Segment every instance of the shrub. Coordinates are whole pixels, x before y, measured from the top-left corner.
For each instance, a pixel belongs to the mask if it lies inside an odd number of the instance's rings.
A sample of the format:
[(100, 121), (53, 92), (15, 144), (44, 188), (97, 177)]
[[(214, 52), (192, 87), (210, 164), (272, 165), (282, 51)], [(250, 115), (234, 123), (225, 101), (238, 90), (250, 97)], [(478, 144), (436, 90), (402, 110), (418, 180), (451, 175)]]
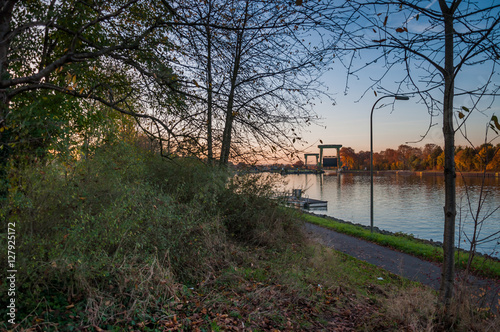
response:
[(224, 221), (229, 233), (237, 239), (260, 245), (275, 246), (280, 246), (287, 242), (300, 242), (302, 234), (299, 228), (300, 224), (293, 214), (290, 210), (282, 209), (273, 198), (275, 190), (274, 186), (275, 180), (271, 177), (267, 177), (259, 175), (246, 174), (233, 176), (228, 183), (228, 190), (220, 202), (220, 209), (223, 213), (224, 217)]
[[(208, 166), (196, 159), (167, 159), (140, 151), (127, 143), (107, 144), (95, 151), (91, 158), (66, 162), (56, 159), (48, 165), (34, 165), (11, 172), (12, 184), (9, 200), (2, 206), (1, 213), (5, 220), (16, 223), (18, 304), (19, 318), (31, 313), (33, 319), (44, 315), (44, 321), (65, 320), (56, 316), (74, 305), (87, 314), (79, 324), (106, 324), (117, 319), (117, 313), (126, 311), (126, 315), (145, 315), (159, 304), (177, 296), (181, 285), (195, 285), (231, 265), (233, 240), (262, 245), (280, 246), (290, 239), (299, 237), (298, 224), (271, 199), (272, 182), (258, 177), (232, 175), (222, 168)], [(0, 287), (1, 296), (8, 296), (3, 283)], [(0, 258), (6, 260), (6, 251), (1, 251)], [(0, 308), (0, 315), (5, 314), (5, 308)], [(3, 232), (1, 239), (5, 241), (7, 235)]]
[[(198, 199), (188, 199), (203, 178), (216, 177), (207, 167), (197, 172), (196, 177), (190, 177), (180, 171), (181, 166), (160, 160), (155, 156), (144, 154), (125, 144), (118, 144), (97, 150), (92, 159), (76, 161), (70, 166), (57, 162), (14, 171), (17, 185), (11, 192), (10, 200), (2, 206), (2, 214), (7, 221), (16, 223), (16, 238), (18, 301), (20, 314), (31, 312), (45, 299), (52, 306), (66, 306), (76, 299), (85, 299), (94, 313), (92, 321), (110, 319), (111, 315), (98, 315), (98, 311), (108, 308), (103, 303), (117, 304), (132, 303), (127, 310), (136, 310), (141, 303), (147, 305), (150, 299), (174, 296), (178, 283), (199, 280), (224, 260), (225, 232), (218, 216), (207, 212), (208, 202), (201, 204)], [(205, 196), (209, 199), (208, 193), (225, 187), (207, 179)], [(5, 285), (0, 285), (2, 296), (6, 296)], [(176, 181), (183, 182), (185, 186), (169, 185)], [(2, 251), (0, 257), (6, 261), (6, 252)], [(158, 166), (157, 173), (147, 173)], [(157, 178), (157, 174), (166, 174), (165, 178)], [(194, 194), (199, 198), (202, 192)], [(2, 242), (7, 238), (4, 232)]]

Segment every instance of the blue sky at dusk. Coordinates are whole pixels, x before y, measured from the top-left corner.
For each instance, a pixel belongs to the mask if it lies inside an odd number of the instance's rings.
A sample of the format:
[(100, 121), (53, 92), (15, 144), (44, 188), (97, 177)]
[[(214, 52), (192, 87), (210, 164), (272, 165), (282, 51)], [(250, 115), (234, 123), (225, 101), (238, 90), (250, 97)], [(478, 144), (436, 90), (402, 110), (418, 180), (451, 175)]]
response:
[[(322, 126), (314, 125), (304, 128), (303, 137), (309, 144), (294, 144), (299, 150), (304, 148), (308, 152), (318, 152), (317, 146), (320, 139), (325, 144), (341, 144), (352, 148), (357, 152), (370, 150), (370, 113), (375, 100), (388, 93), (376, 88), (377, 96), (371, 88), (374, 79), (382, 77), (386, 71), (383, 58), (379, 62), (357, 72), (357, 77), (350, 76), (347, 95), (344, 93), (346, 85), (346, 68), (339, 62), (333, 63), (331, 69), (321, 79), (328, 88), (328, 92), (335, 101), (335, 105), (327, 98), (323, 98), (321, 103), (317, 101), (314, 110), (322, 120)], [(406, 68), (394, 66), (379, 84), (387, 90), (407, 95), (411, 98), (407, 101), (394, 101), (390, 98), (385, 98), (378, 103), (374, 113), (374, 151), (380, 151), (389, 148), (395, 149), (402, 144), (418, 147), (422, 147), (429, 142), (444, 146), (442, 131), (442, 112), (434, 110), (436, 116), (432, 117), (433, 126), (422, 141), (422, 136), (428, 131), (431, 117), (426, 106), (410, 87), (398, 84), (406, 75)], [(475, 109), (473, 102), (469, 97), (456, 95), (454, 101), (457, 116), (459, 107), (465, 106), (473, 110), (467, 120), (465, 129), (467, 136), (475, 147), (485, 143), (486, 128), (493, 114), (500, 116), (500, 101), (485, 96)], [(500, 73), (487, 63), (464, 68), (457, 77), (455, 84), (455, 93), (457, 94), (462, 90), (474, 90), (488, 82), (493, 86), (500, 86)], [(407, 17), (402, 15), (390, 16), (388, 26), (394, 21), (406, 22), (410, 32), (419, 33), (426, 29), (426, 21), (422, 19), (418, 20), (413, 17)], [(418, 69), (422, 62), (413, 60), (410, 68), (413, 78), (419, 80), (419, 86), (426, 87), (426, 81), (429, 77), (425, 67)], [(367, 51), (356, 58), (354, 68), (359, 68), (381, 54), (381, 50)], [(456, 145), (471, 145), (462, 136), (461, 132), (456, 133)], [(489, 130), (487, 140), (494, 144), (500, 143), (500, 138), (495, 138), (494, 132)], [(372, 39), (381, 39), (374, 31), (367, 29), (367, 36)], [(432, 95), (441, 102), (443, 98), (442, 91), (437, 90)], [(435, 1), (429, 1), (428, 7), (439, 6)], [(434, 61), (442, 62), (439, 52)], [(442, 44), (436, 43), (435, 47), (441, 48)], [(441, 76), (433, 76), (434, 81)], [(435, 27), (426, 32), (433, 32)]]
[[(322, 119), (322, 126), (313, 125), (305, 128), (303, 138), (310, 143), (303, 146), (314, 144), (307, 152), (316, 152), (320, 139), (325, 144), (340, 144), (351, 147), (357, 152), (369, 150), (370, 115), (371, 109), (375, 101), (384, 94), (379, 92), (377, 98), (371, 90), (359, 100), (363, 93), (370, 85), (368, 72), (365, 79), (351, 79), (349, 92), (344, 96), (345, 79), (345, 72), (337, 71), (328, 72), (323, 79), (336, 102), (334, 106), (328, 99), (316, 104), (314, 110)], [(390, 98), (385, 98), (378, 103), (374, 113), (373, 121), (374, 125), (374, 151), (380, 151), (390, 147), (396, 149), (399, 145), (417, 141), (427, 132), (431, 118), (425, 105), (420, 103), (416, 95), (407, 101), (394, 101)], [(489, 110), (487, 104), (483, 104), (485, 110), (482, 114), (477, 110), (473, 111), (467, 122), (467, 135), (475, 146), (484, 144), (486, 126), (493, 113), (500, 117), (500, 101), (495, 101)], [(428, 143), (433, 143), (443, 146), (441, 113), (432, 118), (434, 125), (424, 140), (418, 143), (409, 143), (407, 145), (421, 147)], [(463, 80), (481, 85), (489, 73), (485, 67), (485, 72), (477, 75), (464, 73), (460, 76), (458, 81)], [(470, 107), (470, 101), (462, 97), (455, 97), (455, 103), (456, 107), (465, 106)], [(456, 145), (467, 145), (467, 141), (457, 132)], [(495, 138), (490, 130), (489, 139)], [(500, 143), (500, 139), (496, 139), (493, 144)], [(299, 148), (303, 148), (300, 144), (295, 144)], [(494, 77), (499, 78), (497, 73)]]

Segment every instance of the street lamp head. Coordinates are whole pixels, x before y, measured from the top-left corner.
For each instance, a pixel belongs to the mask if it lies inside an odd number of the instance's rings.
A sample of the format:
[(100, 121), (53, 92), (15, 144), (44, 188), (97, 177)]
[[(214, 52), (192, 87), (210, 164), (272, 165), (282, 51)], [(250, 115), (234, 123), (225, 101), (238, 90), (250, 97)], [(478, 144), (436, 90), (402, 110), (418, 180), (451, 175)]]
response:
[(396, 95), (394, 96), (396, 100), (409, 100), (409, 97), (407, 96), (400, 95)]

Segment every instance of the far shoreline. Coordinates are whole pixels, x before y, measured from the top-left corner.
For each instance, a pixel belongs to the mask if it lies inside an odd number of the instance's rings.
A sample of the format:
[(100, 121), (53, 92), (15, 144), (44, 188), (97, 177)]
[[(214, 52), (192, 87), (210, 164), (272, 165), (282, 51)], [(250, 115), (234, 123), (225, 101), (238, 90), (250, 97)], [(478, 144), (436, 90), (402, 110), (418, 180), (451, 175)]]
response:
[[(444, 176), (444, 171), (421, 171), (399, 170), (374, 170), (373, 173), (377, 175), (405, 175), (428, 176)], [(472, 177), (493, 177), (500, 178), (500, 172), (460, 172), (456, 171), (457, 176)], [(369, 170), (343, 170), (343, 171), (339, 173), (367, 175), (371, 174)]]

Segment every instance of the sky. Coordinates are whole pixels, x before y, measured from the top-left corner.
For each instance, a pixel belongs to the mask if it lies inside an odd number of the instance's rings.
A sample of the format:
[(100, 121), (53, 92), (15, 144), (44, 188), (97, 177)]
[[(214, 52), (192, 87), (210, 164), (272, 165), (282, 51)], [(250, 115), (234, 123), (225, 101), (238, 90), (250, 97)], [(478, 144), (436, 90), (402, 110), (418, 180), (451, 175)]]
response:
[[(322, 80), (328, 88), (328, 92), (335, 101), (335, 106), (326, 98), (315, 104), (314, 111), (321, 119), (321, 125), (304, 128), (303, 138), (309, 144), (294, 144), (297, 149), (304, 149), (308, 153), (318, 153), (318, 144), (339, 144), (352, 148), (357, 152), (370, 150), (370, 112), (376, 100), (385, 94), (381, 91), (377, 91), (377, 97), (372, 89), (365, 93), (372, 83), (372, 79), (380, 77), (384, 74), (385, 68), (373, 65), (360, 71), (357, 78), (351, 77), (348, 85), (349, 89), (347, 94), (344, 93), (346, 82), (346, 69), (338, 63), (332, 65), (332, 69), (323, 76)], [(431, 119), (427, 108), (416, 95), (412, 96), (415, 91), (402, 91), (411, 98), (406, 101), (395, 101), (391, 98), (385, 98), (378, 103), (373, 115), (373, 129), (374, 151), (378, 152), (388, 148), (397, 149), (400, 144), (407, 144), (414, 147), (422, 147), (429, 142), (444, 147), (442, 128), (442, 113), (432, 118), (433, 125), (429, 131)], [(500, 117), (500, 100), (496, 100), (490, 105), (491, 99), (485, 99), (485, 103), (479, 104), (466, 121), (467, 136), (475, 147), (484, 143), (487, 125), (494, 114)], [(496, 86), (500, 85), (500, 73), (496, 72), (490, 77), (492, 66), (486, 63), (462, 70), (456, 78), (455, 86), (470, 89), (479, 87), (488, 81)], [(386, 76), (382, 84), (388, 90), (394, 90), (397, 80), (405, 75), (405, 69), (392, 68), (391, 75)], [(457, 96), (454, 100), (455, 107), (465, 106), (473, 109), (472, 101), (465, 97)], [(419, 32), (425, 25), (425, 20), (409, 20), (408, 28)], [(456, 145), (472, 145), (457, 131), (456, 138)], [(493, 131), (489, 131), (488, 140), (495, 144), (500, 143), (500, 138), (494, 139)], [(436, 1), (430, 1), (428, 6), (437, 6)], [(435, 98), (442, 100), (443, 95), (435, 94)], [(335, 149), (325, 153), (335, 155)], [(369, 55), (359, 60), (367, 61)]]
[[(315, 153), (319, 151), (316, 145), (323, 144), (340, 144), (352, 148), (357, 152), (370, 150), (370, 115), (372, 107), (378, 98), (383, 97), (384, 93), (378, 92), (376, 97), (373, 92), (368, 92), (361, 98), (364, 92), (369, 86), (368, 81), (362, 79), (352, 82), (348, 93), (344, 95), (345, 74), (329, 72), (323, 79), (335, 101), (335, 105), (325, 98), (322, 102), (315, 105), (314, 110), (321, 119), (321, 125), (313, 125), (304, 129), (303, 139), (310, 144), (295, 144), (298, 149), (306, 148), (307, 153)], [(410, 96), (408, 101), (395, 101), (391, 98), (385, 98), (378, 102), (374, 111), (373, 120), (373, 129), (374, 151), (378, 152), (388, 148), (397, 149), (400, 144), (407, 144), (414, 147), (422, 147), (428, 143), (444, 146), (442, 130), (442, 114), (432, 117), (433, 125), (426, 137), (421, 138), (428, 131), (431, 119), (426, 106), (420, 103), (417, 96)], [(500, 117), (500, 102), (496, 101), (484, 114), (474, 110), (467, 121), (467, 135), (475, 147), (484, 143), (487, 124), (494, 113)], [(484, 75), (464, 75), (463, 79), (480, 84)], [(471, 145), (457, 132), (456, 139), (456, 145)], [(460, 98), (455, 98), (455, 106), (469, 106), (467, 101)], [(489, 140), (494, 137), (490, 131), (488, 136)], [(498, 137), (493, 143), (500, 143)]]

